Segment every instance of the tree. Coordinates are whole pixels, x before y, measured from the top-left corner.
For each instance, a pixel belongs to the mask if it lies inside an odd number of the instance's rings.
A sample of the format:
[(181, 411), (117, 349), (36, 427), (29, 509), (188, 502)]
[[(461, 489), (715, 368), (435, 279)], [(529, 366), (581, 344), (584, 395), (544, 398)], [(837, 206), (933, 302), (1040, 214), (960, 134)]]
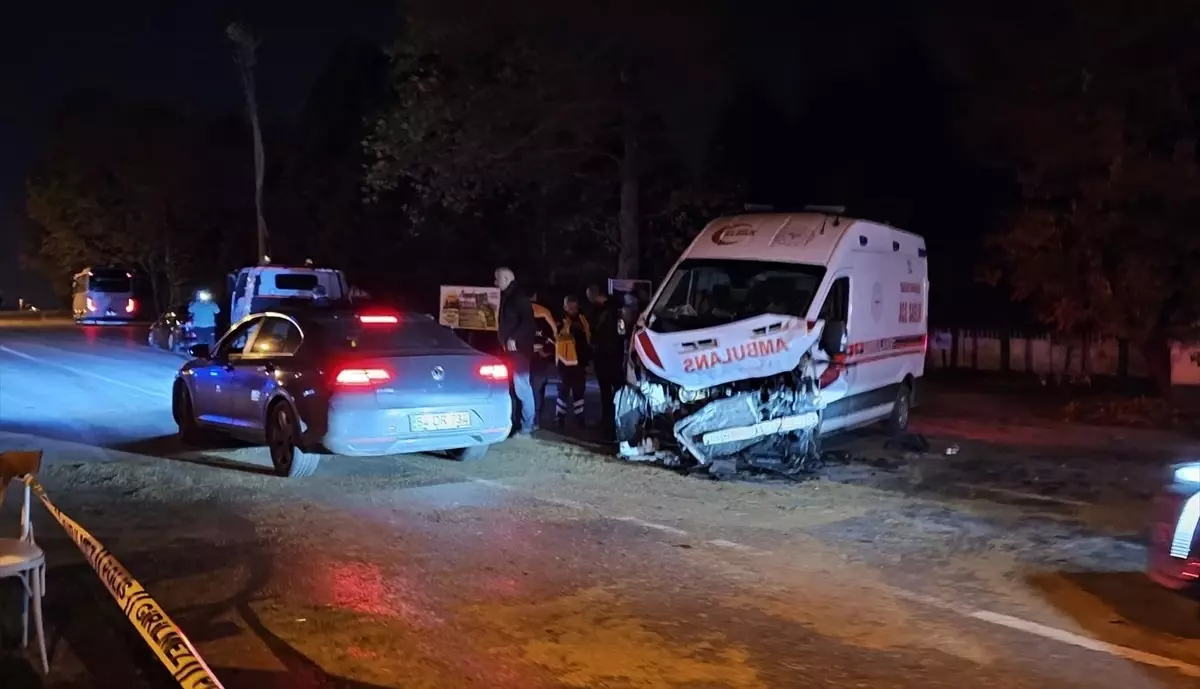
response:
[(206, 248), (219, 245), (224, 226), (220, 181), (227, 171), (215, 175), (214, 152), (220, 150), (208, 136), (204, 127), (172, 108), (154, 103), (119, 103), (106, 98), (90, 98), (73, 101), (55, 121), (46, 155), (35, 167), (26, 182), (26, 211), (34, 229), (34, 248), (37, 261), (55, 283), (64, 284), (65, 277), (88, 265), (121, 265), (137, 268), (149, 278), (156, 308), (179, 299), (185, 283), (212, 267), (212, 252)]
[(256, 91), (255, 72), (257, 64), (257, 50), (260, 43), (246, 26), (235, 22), (227, 26), (226, 33), (235, 46), (235, 58), (238, 67), (246, 105), (247, 116), (251, 125), (253, 137), (255, 176), (255, 196), (258, 260), (263, 260), (268, 254), (269, 236), (263, 206), (263, 193), (265, 170), (265, 156)]
[[(462, 213), (492, 197), (520, 194), (542, 199), (575, 197), (568, 210), (538, 211), (539, 233), (549, 227), (586, 228), (607, 248), (616, 248), (618, 276), (638, 274), (646, 176), (660, 163), (647, 157), (653, 147), (647, 136), (655, 121), (671, 123), (659, 131), (684, 134), (692, 139), (673, 143), (694, 146), (707, 141), (726, 90), (717, 18), (688, 4), (619, 2), (596, 6), (538, 1), (525, 3), (431, 2), (412, 2), (407, 28), (393, 49), (394, 105), (379, 116), (367, 144), (374, 160), (365, 177), (368, 190), (377, 193), (410, 186), (420, 201)], [(585, 200), (607, 207), (609, 197), (615, 200), (615, 223), (603, 219)], [(413, 202), (410, 207), (418, 216), (423, 206)], [(546, 246), (545, 235), (534, 242)]]
[(984, 159), (1015, 171), (1021, 201), (989, 242), (996, 259), (985, 269), (985, 279), (1007, 283), (1015, 298), (1030, 303), (1040, 318), (1068, 335), (1101, 334), (1126, 338), (1140, 346), (1161, 389), (1169, 388), (1170, 367), (1167, 339), (1172, 330), (1192, 324), (1197, 315), (1194, 298), (1200, 279), (1195, 260), (1200, 256), (1200, 186), (1195, 109), (1200, 103), (1200, 63), (1189, 46), (1200, 24), (1200, 8), (1183, 1), (1146, 5), (1114, 0), (1061, 0), (1014, 19), (1013, 9), (975, 15), (988, 18), (964, 31), (961, 22), (934, 34), (947, 62), (962, 83), (970, 110), (963, 127)]
[[(388, 91), (388, 57), (375, 42), (348, 41), (337, 49), (313, 87), (293, 126), (276, 130), (274, 156), (279, 172), (273, 176), (272, 193), (268, 198), (276, 222), (290, 228), (288, 245), (275, 247), (283, 261), (297, 261), (308, 258), (342, 267), (356, 274), (386, 271), (387, 260), (393, 257), (397, 237), (395, 217), (380, 218), (391, 210), (384, 204), (362, 204), (361, 174), (368, 160), (362, 142), (365, 136), (368, 115), (381, 106)], [(351, 233), (357, 241), (346, 241)]]

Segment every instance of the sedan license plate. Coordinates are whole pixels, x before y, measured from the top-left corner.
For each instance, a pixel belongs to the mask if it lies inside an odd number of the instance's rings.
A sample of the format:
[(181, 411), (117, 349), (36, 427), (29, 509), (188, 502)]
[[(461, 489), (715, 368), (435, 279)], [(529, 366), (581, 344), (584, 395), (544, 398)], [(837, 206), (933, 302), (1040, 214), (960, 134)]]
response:
[(469, 412), (454, 412), (452, 413), (428, 414), (414, 415), (411, 420), (412, 431), (431, 431), (452, 430), (465, 428), (471, 425)]

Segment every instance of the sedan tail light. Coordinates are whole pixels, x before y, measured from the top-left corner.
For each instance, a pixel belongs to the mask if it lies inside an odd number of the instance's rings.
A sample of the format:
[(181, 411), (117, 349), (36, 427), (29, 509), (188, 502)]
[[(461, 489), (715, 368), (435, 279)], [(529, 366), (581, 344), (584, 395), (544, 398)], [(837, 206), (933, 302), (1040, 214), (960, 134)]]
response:
[(371, 386), (387, 382), (392, 379), (392, 374), (387, 370), (380, 368), (347, 368), (339, 371), (335, 378), (337, 385), (348, 386)]
[(489, 364), (479, 367), (479, 375), (484, 378), (489, 380), (502, 381), (508, 380), (509, 376), (509, 372), (507, 366), (503, 364)]
[(398, 316), (391, 314), (362, 314), (358, 316), (360, 322), (364, 324), (379, 325), (395, 325), (399, 323)]
[(136, 308), (136, 302), (134, 298), (129, 298), (126, 305), (125, 309), (127, 313), (133, 313)]

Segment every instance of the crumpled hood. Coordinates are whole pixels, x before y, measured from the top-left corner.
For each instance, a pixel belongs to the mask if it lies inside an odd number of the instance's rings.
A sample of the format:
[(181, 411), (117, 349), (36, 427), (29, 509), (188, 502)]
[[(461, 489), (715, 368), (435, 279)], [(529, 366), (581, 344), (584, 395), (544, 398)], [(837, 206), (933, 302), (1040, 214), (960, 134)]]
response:
[(715, 327), (659, 334), (643, 328), (634, 336), (634, 347), (643, 365), (657, 375), (688, 390), (697, 390), (741, 380), (771, 376), (793, 370), (818, 341), (824, 324), (819, 321), (813, 324), (791, 316), (766, 314)]

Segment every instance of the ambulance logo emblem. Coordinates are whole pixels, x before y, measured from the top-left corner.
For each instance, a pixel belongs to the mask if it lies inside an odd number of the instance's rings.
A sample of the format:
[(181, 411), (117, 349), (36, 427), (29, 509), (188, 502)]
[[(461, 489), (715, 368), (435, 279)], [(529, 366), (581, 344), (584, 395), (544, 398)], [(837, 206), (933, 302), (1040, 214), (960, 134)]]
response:
[(724, 227), (718, 229), (713, 233), (712, 238), (713, 243), (718, 245), (725, 246), (735, 245), (743, 243), (751, 239), (755, 234), (753, 226), (746, 224), (738, 224)]

